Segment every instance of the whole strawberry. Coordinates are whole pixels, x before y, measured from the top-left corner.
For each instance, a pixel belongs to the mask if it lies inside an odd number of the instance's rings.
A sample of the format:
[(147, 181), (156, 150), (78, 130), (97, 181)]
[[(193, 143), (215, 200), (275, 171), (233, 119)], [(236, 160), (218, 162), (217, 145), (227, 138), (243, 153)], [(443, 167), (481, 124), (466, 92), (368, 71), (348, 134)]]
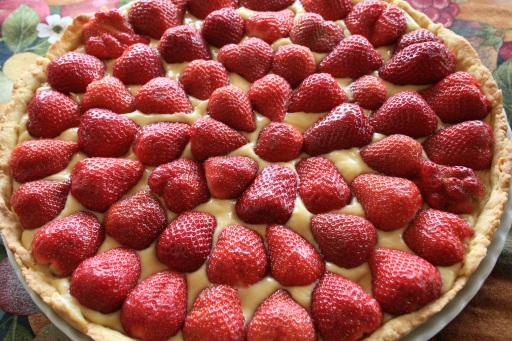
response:
[(198, 59), (211, 59), (211, 54), (208, 45), (200, 33), (193, 27), (189, 25), (179, 25), (181, 26), (172, 27), (166, 30), (158, 44), (157, 48), (162, 58), (168, 63), (180, 63), (188, 61), (192, 61)]
[(57, 91), (49, 90), (37, 91), (28, 104), (28, 115), (27, 130), (31, 136), (38, 138), (52, 138), (56, 137), (66, 130), (78, 126), (81, 112), (77, 103), (67, 96)]
[(256, 176), (259, 169), (257, 162), (249, 157), (241, 156), (221, 156), (208, 158), (203, 164), (208, 187), (212, 197), (220, 199), (234, 199), (239, 197), (252, 182)]
[(314, 13), (304, 13), (295, 21), (290, 32), (290, 39), (294, 44), (298, 44), (307, 47), (312, 51), (322, 53), (327, 53), (332, 51), (344, 37), (344, 33), (342, 28), (334, 22), (329, 20), (324, 20), (321, 15)]
[(48, 65), (47, 75), (47, 80), (51, 87), (56, 90), (65, 94), (72, 93), (85, 93), (88, 84), (103, 77), (106, 70), (104, 63), (94, 56), (83, 53), (71, 51), (65, 53), (51, 61)]
[(315, 248), (305, 239), (287, 227), (280, 225), (268, 225), (266, 232), (266, 238), (270, 263), (270, 272), (272, 277), (284, 286), (302, 286), (311, 284), (319, 278), (325, 272), (325, 262)]
[(420, 170), (422, 159), (422, 154), (423, 150), (421, 144), (409, 136), (399, 134), (395, 134), (389, 136), (378, 142), (368, 145), (360, 151), (360, 156), (366, 164), (375, 170), (386, 175), (407, 178), (413, 178)]
[(442, 43), (441, 39), (435, 35), (435, 34), (428, 30), (423, 28), (419, 28), (421, 29), (414, 30), (403, 35), (397, 40), (393, 53), (396, 54), (405, 48), (410, 45), (427, 42), (433, 42)]
[(329, 73), (314, 73), (303, 80), (292, 96), (289, 107), (289, 112), (305, 112), (316, 113), (328, 111), (344, 102), (346, 98), (346, 93), (335, 79)]
[(312, 213), (317, 214), (326, 212), (344, 207), (351, 200), (351, 192), (347, 184), (332, 161), (322, 157), (310, 157), (302, 160), (295, 165), (299, 178), (299, 194), (306, 208)]
[(239, 5), (239, 0), (188, 0), (188, 7), (190, 11), (193, 15), (199, 19), (204, 19), (211, 13), (218, 10), (225, 8), (237, 9)]
[(106, 211), (110, 206), (116, 202), (139, 181), (144, 171), (144, 167), (139, 161), (126, 159), (94, 157), (82, 160), (76, 164), (71, 173), (71, 193), (75, 199), (85, 207), (93, 211), (102, 212)]
[(280, 122), (285, 118), (292, 95), (292, 88), (284, 78), (276, 74), (268, 74), (252, 84), (248, 94), (253, 108), (262, 115), (270, 119), (271, 121)]
[(175, 26), (182, 25), (185, 13), (172, 1), (164, 0), (140, 0), (131, 5), (128, 14), (128, 21), (137, 33), (159, 40), (167, 29)]
[(311, 221), (311, 230), (322, 254), (326, 260), (344, 268), (353, 268), (361, 265), (366, 261), (376, 245), (377, 239), (377, 231), (371, 222), (362, 217), (353, 215), (329, 213), (315, 215)]
[(383, 63), (382, 57), (374, 48), (371, 44), (364, 36), (355, 34), (344, 39), (322, 60), (319, 66), (319, 72), (328, 73), (337, 78), (358, 78), (380, 68)]
[(295, 2), (292, 0), (241, 0), (241, 5), (252, 10), (257, 11), (277, 11), (282, 10), (289, 6)]
[(312, 294), (311, 305), (311, 313), (323, 340), (339, 340), (354, 341), (359, 339), (365, 335), (371, 333), (380, 326), (383, 321), (383, 314), (378, 302), (361, 288), (358, 284), (337, 274), (330, 272), (326, 272), (315, 287)]
[(272, 72), (282, 77), (294, 88), (301, 84), (303, 80), (314, 73), (316, 69), (316, 62), (311, 50), (305, 46), (294, 44), (280, 46), (275, 55), (272, 67)]
[(161, 234), (157, 240), (156, 247), (156, 251), (159, 261), (171, 269), (176, 271), (185, 272), (193, 272), (200, 268), (207, 258), (212, 248), (212, 244), (213, 234), (216, 228), (217, 224), (215, 217), (208, 213), (201, 212), (187, 211), (176, 217), (166, 228)]
[(183, 333), (184, 340), (189, 341), (201, 340), (222, 341), (244, 341), (246, 332), (245, 321), (237, 288), (225, 285), (219, 285), (205, 289), (199, 294), (186, 318)]
[(374, 76), (366, 75), (355, 80), (349, 87), (352, 97), (352, 102), (366, 109), (373, 110), (377, 110), (383, 105), (386, 100), (388, 95), (388, 91), (382, 79)]
[(260, 281), (266, 275), (268, 267), (268, 261), (264, 244), (262, 237), (256, 232), (242, 225), (229, 225), (223, 229), (208, 259), (206, 272), (211, 283), (247, 287)]
[(303, 143), (303, 138), (301, 133), (292, 125), (287, 123), (273, 122), (264, 127), (258, 136), (258, 140), (254, 148), (255, 153), (264, 160), (271, 162), (288, 162), (298, 157), (301, 151)]
[(127, 153), (140, 127), (133, 121), (125, 117), (115, 113), (107, 109), (95, 109), (88, 109), (81, 117), (77, 133), (78, 137), (78, 143), (81, 150), (92, 157), (121, 157)]
[(256, 130), (256, 123), (254, 113), (253, 113), (249, 97), (243, 90), (238, 87), (230, 85), (216, 89), (211, 95), (208, 102), (207, 113), (211, 118), (223, 123), (234, 129), (239, 131), (252, 132)]
[(190, 127), (187, 123), (169, 122), (158, 122), (146, 125), (139, 130), (135, 136), (132, 147), (133, 151), (137, 157), (143, 164), (151, 166), (158, 166), (173, 161), (181, 156), (190, 139)]
[(9, 163), (14, 179), (18, 182), (22, 183), (41, 179), (59, 172), (65, 169), (69, 164), (73, 155), (77, 152), (79, 148), (77, 143), (69, 141), (45, 139), (39, 140), (27, 140), (17, 145), (13, 150), (9, 159)]
[(417, 176), (414, 180), (420, 190), (425, 201), (433, 208), (458, 214), (472, 214), (478, 206), (485, 193), (485, 185), (476, 172), (470, 168), (459, 166), (450, 167), (446, 166), (439, 166), (429, 160), (422, 162)]
[(44, 225), (58, 216), (64, 208), (67, 200), (70, 187), (70, 181), (59, 181), (39, 180), (26, 183), (17, 188), (12, 195), (10, 201), (10, 205), (16, 214), (24, 229), (34, 229)]
[(135, 109), (133, 96), (128, 89), (118, 78), (112, 77), (106, 77), (88, 84), (86, 91), (80, 103), (82, 111), (94, 108), (98, 108), (107, 109), (119, 114), (123, 114), (133, 112)]
[(279, 289), (262, 302), (258, 307), (248, 325), (247, 340), (252, 341), (276, 340), (279, 339), (285, 340), (312, 341), (316, 340), (316, 334), (314, 324), (311, 317), (305, 309), (292, 299), (287, 291), (283, 289)]
[(460, 123), (454, 125), (443, 129), (437, 132), (425, 140), (422, 145), (429, 159), (434, 162), (442, 165), (453, 166), (462, 166), (478, 170), (488, 169), (491, 165), (493, 155), (492, 151), (493, 139), (493, 135), (492, 128), (486, 123), (482, 121), (474, 120)]
[(295, 13), (289, 9), (285, 9), (277, 12), (268, 11), (270, 12), (258, 12), (246, 19), (245, 26), (245, 32), (248, 37), (257, 37), (270, 44), (274, 43), (277, 40), (288, 36), (292, 26)]
[(337, 20), (344, 19), (351, 10), (352, 9), (351, 0), (301, 0), (302, 5), (307, 12), (312, 12), (320, 15), (326, 20), (330, 20), (334, 21)]
[(120, 57), (114, 62), (113, 69), (113, 76), (119, 79), (126, 85), (142, 85), (156, 77), (165, 77), (165, 71), (162, 62), (155, 50), (148, 45), (139, 43), (128, 47)]
[(425, 137), (433, 133), (436, 129), (438, 125), (437, 117), (434, 112), (418, 93), (411, 91), (404, 91), (398, 93), (387, 100), (370, 118), (370, 124), (374, 127), (376, 132), (386, 135), (401, 134), (409, 136), (413, 138)]
[(69, 216), (56, 220), (51, 223), (46, 225), (37, 232), (32, 242), (32, 253), (36, 261), (40, 264), (50, 264), (50, 271), (54, 274), (61, 277), (69, 276), (81, 262), (90, 257), (94, 256), (103, 242), (105, 235), (105, 231), (95, 216), (86, 212), (79, 212)]
[(425, 259), (436, 266), (450, 266), (462, 261), (464, 257), (465, 249), (464, 243), (468, 237), (473, 236), (473, 230), (462, 218), (452, 213), (430, 209), (426, 209), (419, 212), (416, 217), (403, 233), (403, 240), (416, 254)]
[(216, 89), (229, 85), (230, 83), (229, 77), (226, 69), (221, 63), (211, 60), (195, 60), (187, 64), (179, 79), (180, 84), (181, 84), (186, 92), (190, 95), (201, 100), (207, 100)]
[(176, 213), (180, 213), (194, 208), (210, 199), (210, 193), (209, 193), (203, 168), (200, 164), (193, 160), (186, 158), (181, 158), (174, 161), (159, 166), (154, 169), (148, 179), (148, 184), (152, 191), (163, 199), (168, 209)]
[(87, 308), (106, 314), (114, 312), (120, 309), (126, 297), (136, 287), (141, 271), (141, 262), (139, 257), (135, 251), (125, 248), (120, 247), (103, 252), (85, 260), (77, 267), (70, 278), (69, 289), (72, 296), (77, 299), (79, 303)]
[(303, 151), (312, 156), (316, 156), (340, 149), (346, 149), (365, 146), (371, 142), (374, 131), (374, 129), (370, 124), (369, 120), (360, 107), (354, 104), (344, 103), (334, 109), (307, 129), (303, 134), (304, 140)]
[(375, 228), (385, 231), (392, 231), (405, 226), (413, 219), (423, 203), (420, 192), (416, 185), (411, 181), (406, 179), (375, 174), (362, 174), (355, 178), (351, 183), (354, 193), (364, 210), (367, 219), (374, 224)]
[(293, 170), (285, 166), (274, 164), (276, 165), (269, 165), (262, 169), (254, 181), (242, 194), (236, 204), (236, 213), (240, 219), (249, 224), (270, 224), (274, 223), (283, 224), (289, 219), (293, 211), (297, 190), (297, 176)]
[(164, 209), (158, 200), (152, 195), (150, 190), (143, 190), (132, 195), (127, 198), (117, 202), (108, 209), (104, 217), (103, 223), (107, 233), (122, 245), (137, 250), (141, 250), (147, 248), (157, 237), (167, 224), (166, 214)]
[(166, 340), (178, 333), (184, 323), (187, 311), (187, 285), (185, 275), (170, 270), (166, 270), (154, 274), (147, 278), (135, 287), (135, 288), (127, 297), (123, 304), (121, 312), (121, 322), (125, 331), (130, 337), (146, 340)]
[(201, 32), (205, 40), (212, 45), (218, 48), (228, 44), (238, 44), (241, 40), (244, 34), (245, 22), (239, 13), (234, 8), (225, 8), (211, 12), (204, 20)]
[(134, 97), (135, 101), (135, 108), (140, 111), (146, 114), (163, 114), (186, 113), (190, 113), (194, 110), (185, 91), (177, 81), (164, 77), (156, 77), (144, 84), (137, 92)]
[(372, 288), (373, 296), (379, 303), (383, 311), (393, 314), (402, 314), (409, 313), (422, 306), (436, 299), (441, 295), (442, 283), (442, 279), (438, 270), (431, 264), (422, 258), (399, 250), (377, 247), (369, 258), (369, 262), (372, 278)]

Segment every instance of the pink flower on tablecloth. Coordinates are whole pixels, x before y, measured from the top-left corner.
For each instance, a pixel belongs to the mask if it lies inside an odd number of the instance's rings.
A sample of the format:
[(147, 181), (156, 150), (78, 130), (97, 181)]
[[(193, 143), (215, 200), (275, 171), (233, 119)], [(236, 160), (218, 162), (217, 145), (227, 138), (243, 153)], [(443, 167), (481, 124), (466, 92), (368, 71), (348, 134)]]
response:
[(39, 23), (36, 28), (38, 33), (38, 38), (48, 38), (48, 43), (54, 43), (62, 34), (64, 30), (73, 20), (70, 16), (62, 17), (58, 14), (52, 14), (54, 15), (47, 16), (46, 19), (47, 24)]
[(120, 0), (86, 0), (63, 6), (61, 10), (61, 16), (69, 16), (74, 17), (79, 14), (86, 13), (94, 12), (98, 10), (103, 7), (112, 8), (116, 8)]
[(460, 8), (458, 4), (449, 0), (404, 0), (407, 2), (415, 9), (424, 13), (434, 22), (442, 24), (449, 29), (452, 25), (453, 27), (455, 17), (460, 13)]

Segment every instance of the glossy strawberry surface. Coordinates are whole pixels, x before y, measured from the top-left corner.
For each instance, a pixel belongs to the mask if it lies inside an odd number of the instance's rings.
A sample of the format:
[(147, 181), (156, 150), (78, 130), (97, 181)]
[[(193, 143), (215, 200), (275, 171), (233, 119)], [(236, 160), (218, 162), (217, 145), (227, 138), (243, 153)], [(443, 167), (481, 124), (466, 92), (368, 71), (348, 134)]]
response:
[(297, 158), (301, 151), (303, 143), (303, 136), (294, 126), (286, 123), (272, 122), (265, 127), (260, 133), (256, 144), (254, 148), (255, 153), (264, 160), (271, 162), (286, 162)]
[(214, 90), (210, 97), (208, 102), (207, 113), (211, 118), (223, 123), (238, 131), (252, 132), (256, 130), (256, 123), (248, 94), (238, 87), (232, 86), (226, 86)]
[(344, 38), (344, 34), (343, 29), (334, 22), (329, 20), (324, 20), (320, 14), (312, 13), (305, 13), (298, 18), (294, 23), (290, 32), (290, 39), (294, 44), (298, 44), (307, 47), (312, 51), (317, 52), (324, 53), (332, 51), (337, 44)]
[(135, 104), (135, 108), (146, 114), (164, 114), (185, 113), (189, 113), (193, 111), (193, 108), (187, 95), (183, 88), (177, 81), (164, 77), (156, 77), (144, 84), (136, 93), (134, 97)]
[(216, 47), (220, 48), (225, 45), (230, 44), (238, 44), (241, 40), (245, 31), (245, 23), (243, 19), (235, 9), (228, 7), (229, 8), (224, 8), (211, 12), (204, 20), (201, 33), (207, 42)]
[(270, 44), (274, 43), (278, 39), (287, 37), (292, 27), (293, 21), (295, 14), (291, 9), (287, 9), (277, 12), (259, 12), (247, 19), (245, 23), (245, 32), (248, 37), (257, 37)]
[(283, 77), (272, 74), (268, 74), (252, 84), (248, 94), (252, 107), (260, 114), (268, 118), (272, 121), (280, 122), (285, 118), (292, 95), (292, 89), (290, 85)]
[(208, 158), (203, 164), (208, 187), (212, 197), (223, 199), (234, 199), (239, 197), (243, 192), (252, 182), (256, 176), (259, 169), (258, 163), (249, 157), (241, 156), (220, 156)]
[(228, 86), (230, 83), (227, 71), (223, 65), (217, 61), (207, 60), (194, 60), (187, 65), (179, 79), (180, 83), (188, 94), (202, 100), (207, 100), (215, 90), (221, 87)]
[(80, 103), (80, 107), (83, 112), (89, 109), (96, 108), (107, 109), (119, 114), (123, 114), (135, 111), (134, 98), (126, 86), (118, 78), (112, 77), (105, 77), (93, 82), (88, 85), (85, 93)]
[(160, 39), (166, 30), (171, 27), (177, 26), (182, 24), (184, 17), (184, 11), (172, 1), (162, 0), (142, 0), (134, 3), (130, 8), (128, 15), (128, 21), (137, 33), (146, 36), (156, 39)]

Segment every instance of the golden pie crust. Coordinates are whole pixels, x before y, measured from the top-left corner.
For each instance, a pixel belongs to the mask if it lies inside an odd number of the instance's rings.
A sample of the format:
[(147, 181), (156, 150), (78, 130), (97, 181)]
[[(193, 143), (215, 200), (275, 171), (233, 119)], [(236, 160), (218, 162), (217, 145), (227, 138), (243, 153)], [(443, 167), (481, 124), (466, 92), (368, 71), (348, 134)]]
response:
[[(464, 286), (468, 278), (477, 268), (485, 255), (493, 235), (498, 227), (508, 196), (512, 166), (512, 146), (506, 135), (508, 126), (502, 107), (502, 95), (490, 73), (483, 65), (469, 42), (439, 24), (435, 24), (425, 15), (412, 9), (407, 2), (396, 0), (384, 0), (401, 8), (421, 27), (425, 28), (437, 35), (456, 55), (456, 71), (468, 71), (480, 81), (482, 91), (492, 103), (492, 110), (486, 121), (492, 126), (494, 134), (494, 156), (491, 169), (484, 174), (490, 178), (486, 181), (487, 192), (478, 209), (479, 214), (473, 228), (475, 233), (468, 245), (465, 258), (452, 287), (438, 299), (412, 313), (395, 317), (386, 321), (380, 328), (366, 338), (370, 340), (396, 340), (406, 335), (443, 308)], [(58, 41), (51, 46), (47, 54), (47, 58), (42, 58), (15, 82), (12, 100), (0, 118), (0, 190), (0, 217), (1, 231), (19, 267), (29, 286), (38, 293), (49, 306), (73, 326), (96, 340), (132, 340), (117, 331), (89, 321), (81, 314), (79, 309), (69, 304), (69, 294), (63, 296), (45, 274), (45, 266), (37, 265), (29, 250), (22, 245), (21, 235), (23, 230), (11, 208), (9, 203), (13, 188), (13, 181), (8, 163), (10, 154), (18, 141), (21, 117), (27, 112), (27, 105), (38, 88), (45, 83), (48, 63), (65, 52), (77, 49), (82, 45), (81, 36), (83, 26), (93, 14), (86, 14), (77, 16)]]

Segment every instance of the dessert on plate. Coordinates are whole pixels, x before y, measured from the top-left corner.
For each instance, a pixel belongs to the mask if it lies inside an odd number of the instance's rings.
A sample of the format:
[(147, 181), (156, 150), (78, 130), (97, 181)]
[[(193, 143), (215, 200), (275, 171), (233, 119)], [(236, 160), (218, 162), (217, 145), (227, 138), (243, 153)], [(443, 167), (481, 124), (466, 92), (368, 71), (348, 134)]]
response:
[(468, 42), (400, 1), (298, 0), (139, 0), (118, 8), (78, 16), (43, 58), (16, 82), (12, 100), (1, 122), (1, 230), (29, 286), (70, 324), (96, 340), (129, 339), (158, 340), (317, 340), (396, 340), (411, 332), (450, 302), (480, 264), (503, 213), (510, 183), (511, 149), (499, 88)]

